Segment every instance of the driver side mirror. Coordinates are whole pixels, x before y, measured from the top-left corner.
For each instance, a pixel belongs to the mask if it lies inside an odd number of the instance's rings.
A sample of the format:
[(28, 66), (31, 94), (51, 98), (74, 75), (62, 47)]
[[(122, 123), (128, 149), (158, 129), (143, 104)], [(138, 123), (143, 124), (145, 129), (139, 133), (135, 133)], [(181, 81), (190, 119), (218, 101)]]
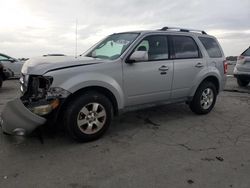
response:
[(146, 51), (137, 51), (133, 52), (129, 59), (129, 62), (139, 62), (148, 61), (148, 52)]
[(92, 57), (96, 57), (96, 50), (94, 50), (91, 54)]

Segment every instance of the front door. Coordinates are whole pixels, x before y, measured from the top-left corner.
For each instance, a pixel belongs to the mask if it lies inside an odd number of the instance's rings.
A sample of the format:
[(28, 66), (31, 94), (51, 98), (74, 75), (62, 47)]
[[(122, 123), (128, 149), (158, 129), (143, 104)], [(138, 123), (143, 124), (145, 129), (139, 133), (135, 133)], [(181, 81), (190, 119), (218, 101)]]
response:
[(171, 94), (172, 81), (173, 73), (173, 60), (169, 60), (168, 37), (165, 35), (154, 35), (145, 37), (141, 42), (133, 51), (148, 51), (149, 60), (144, 62), (124, 63), (123, 66), (123, 85), (127, 101), (126, 106), (129, 106), (139, 104), (143, 104), (155, 102), (169, 99)]

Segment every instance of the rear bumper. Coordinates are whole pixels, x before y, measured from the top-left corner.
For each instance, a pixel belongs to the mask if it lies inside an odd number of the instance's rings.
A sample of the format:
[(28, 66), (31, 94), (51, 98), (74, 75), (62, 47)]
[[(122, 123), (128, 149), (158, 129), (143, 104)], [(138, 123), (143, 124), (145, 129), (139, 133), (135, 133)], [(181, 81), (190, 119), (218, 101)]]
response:
[(241, 79), (250, 81), (250, 71), (245, 72), (247, 71), (241, 71), (239, 70), (237, 64), (234, 68), (233, 75), (234, 73), (234, 77)]
[(30, 133), (34, 130), (39, 126), (44, 124), (46, 121), (46, 119), (33, 113), (24, 106), (21, 100), (17, 98), (7, 103), (2, 112), (1, 117), (0, 123), (2, 127), (3, 132), (13, 135), (25, 135)]
[(233, 73), (235, 75), (249, 75), (250, 77), (250, 69), (246, 68), (242, 68), (240, 65), (236, 65), (234, 68)]
[(227, 80), (227, 76), (224, 74), (223, 78), (222, 78), (219, 90), (219, 92), (223, 91), (226, 85)]

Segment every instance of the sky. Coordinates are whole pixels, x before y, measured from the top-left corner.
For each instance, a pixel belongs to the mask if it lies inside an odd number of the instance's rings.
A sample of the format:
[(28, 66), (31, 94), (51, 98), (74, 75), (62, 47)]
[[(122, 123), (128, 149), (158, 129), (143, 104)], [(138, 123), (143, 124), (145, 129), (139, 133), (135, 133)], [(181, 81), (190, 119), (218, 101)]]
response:
[(218, 39), (223, 49), (226, 56), (234, 55), (238, 55), (250, 45), (250, 0), (156, 0), (117, 0), (115, 1), (109, 0), (27, 0), (0, 0), (0, 52), (18, 58), (39, 56), (50, 53), (62, 53), (68, 55), (75, 55), (76, 27), (76, 19), (78, 24), (77, 35), (77, 55), (81, 54), (101, 39), (110, 34), (123, 31), (159, 29), (165, 26), (188, 28), (205, 30), (208, 34), (213, 35)]

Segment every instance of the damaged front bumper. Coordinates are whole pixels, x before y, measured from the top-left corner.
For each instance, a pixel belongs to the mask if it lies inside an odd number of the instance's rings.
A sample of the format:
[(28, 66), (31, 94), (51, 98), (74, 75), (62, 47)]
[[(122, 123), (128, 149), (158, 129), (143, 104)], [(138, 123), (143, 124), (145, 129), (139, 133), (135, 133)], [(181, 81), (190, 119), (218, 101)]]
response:
[(26, 135), (30, 133), (40, 126), (44, 124), (48, 119), (48, 122), (55, 122), (57, 118), (58, 112), (60, 107), (63, 102), (71, 93), (64, 89), (59, 87), (50, 87), (53, 81), (53, 77), (47, 76), (31, 75), (23, 75), (20, 79), (21, 86), (22, 96), (7, 103), (2, 112), (0, 119), (0, 124), (2, 127), (3, 132), (13, 135)]
[(26, 135), (30, 133), (35, 130), (38, 126), (43, 125), (46, 121), (46, 119), (33, 113), (28, 109), (27, 109), (19, 98), (17, 98), (7, 103), (2, 112), (0, 120), (0, 123), (2, 127), (3, 132), (13, 135)]

